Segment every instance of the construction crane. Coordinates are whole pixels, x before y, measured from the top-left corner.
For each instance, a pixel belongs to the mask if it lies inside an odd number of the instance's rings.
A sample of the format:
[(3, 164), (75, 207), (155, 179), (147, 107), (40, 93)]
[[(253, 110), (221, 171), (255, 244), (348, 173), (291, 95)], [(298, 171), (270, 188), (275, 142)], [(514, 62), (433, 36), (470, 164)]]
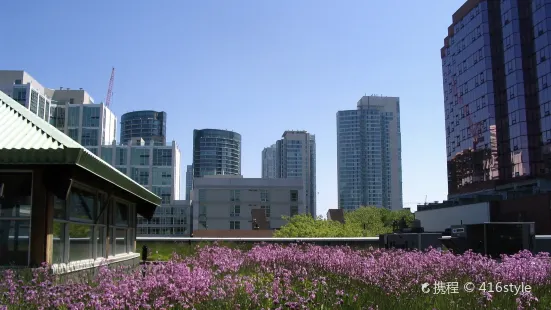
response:
[(474, 123), (473, 122), (470, 113), (468, 104), (463, 107), (461, 107), (463, 103), (462, 98), (462, 94), (458, 93), (457, 85), (457, 81), (458, 80), (454, 79), (453, 84), (453, 92), (454, 94), (457, 98), (457, 105), (462, 108), (468, 122), (469, 128), (473, 142), (472, 149), (475, 150), (478, 143), (479, 136), (478, 135), (478, 129), (480, 126), (480, 122)]
[(115, 73), (115, 69), (113, 66), (110, 79), (105, 103), (106, 107), (109, 107), (111, 102), (113, 92), (113, 88)]

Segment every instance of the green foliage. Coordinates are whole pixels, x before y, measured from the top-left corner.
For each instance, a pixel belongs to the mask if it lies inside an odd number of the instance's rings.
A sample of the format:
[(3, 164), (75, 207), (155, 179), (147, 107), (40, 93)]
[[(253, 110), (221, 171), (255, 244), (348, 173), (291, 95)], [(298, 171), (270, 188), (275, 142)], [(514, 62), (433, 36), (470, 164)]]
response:
[(284, 217), (289, 222), (274, 233), (274, 237), (356, 237), (377, 236), (380, 234), (391, 233), (394, 227), (393, 224), (398, 222), (403, 218), (409, 227), (414, 219), (414, 215), (407, 209), (396, 211), (374, 207), (363, 207), (352, 211), (345, 213), (345, 224), (336, 221), (324, 220), (321, 216), (315, 219), (308, 214), (302, 214), (291, 217)]

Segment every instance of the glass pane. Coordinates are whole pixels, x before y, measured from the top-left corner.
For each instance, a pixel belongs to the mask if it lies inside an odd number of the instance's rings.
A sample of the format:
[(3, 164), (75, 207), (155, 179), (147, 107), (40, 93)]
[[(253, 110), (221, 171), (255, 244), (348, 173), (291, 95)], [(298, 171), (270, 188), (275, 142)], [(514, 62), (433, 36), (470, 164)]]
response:
[(52, 263), (64, 263), (65, 238), (65, 225), (67, 224), (56, 222), (54, 220), (53, 227), (53, 252)]
[(104, 257), (105, 246), (105, 228), (103, 227), (97, 227), (96, 230), (97, 230), (96, 237), (97, 250), (96, 257)]
[(70, 204), (69, 206), (70, 218), (74, 220), (85, 221), (92, 221), (95, 219), (94, 206), (95, 195), (93, 194), (77, 188), (72, 188), (70, 196)]
[(3, 199), (0, 199), (0, 217), (30, 217), (31, 213), (31, 201), (32, 179), (32, 173), (0, 173), (0, 195)]
[(54, 195), (54, 218), (61, 219), (65, 219), (66, 217), (66, 201), (58, 198)]
[(7, 221), (0, 221), (0, 265), (28, 266), (29, 247), (30, 220)]
[(115, 220), (115, 224), (119, 226), (128, 226), (129, 222), (129, 207), (126, 205), (122, 203), (118, 202), (116, 202), (115, 207), (115, 213), (116, 211)]
[(115, 255), (127, 253), (126, 241), (127, 239), (126, 233), (126, 229), (116, 229), (115, 254), (117, 254)]
[(75, 261), (93, 258), (92, 226), (89, 225), (75, 224), (70, 223), (69, 226), (69, 261)]

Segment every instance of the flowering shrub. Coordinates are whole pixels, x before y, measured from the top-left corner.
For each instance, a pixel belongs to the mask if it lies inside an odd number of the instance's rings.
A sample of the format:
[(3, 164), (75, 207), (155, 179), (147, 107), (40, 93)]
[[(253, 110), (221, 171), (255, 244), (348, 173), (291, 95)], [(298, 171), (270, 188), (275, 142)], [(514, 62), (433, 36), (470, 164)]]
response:
[[(221, 309), (514, 309), (551, 309), (551, 263), (548, 254), (533, 255), (528, 252), (503, 257), (500, 262), (472, 253), (460, 255), (433, 250), (425, 251), (353, 250), (347, 247), (326, 247), (307, 245), (258, 245), (247, 251), (215, 246), (200, 247), (195, 255), (187, 257), (174, 256), (167, 263), (135, 268), (113, 268), (101, 267), (96, 276), (87, 281), (63, 280), (51, 274), (47, 266), (33, 270), (32, 280), (24, 280), (13, 270), (4, 270), (0, 284), (0, 309)], [(496, 288), (500, 285), (531, 285), (531, 291), (505, 292)], [(433, 284), (439, 282), (456, 283), (459, 287), (443, 286), (446, 290), (432, 291)], [(477, 289), (473, 292), (465, 292), (463, 285), (470, 281)], [(495, 291), (480, 291), (483, 283), (492, 283)], [(428, 283), (430, 290), (422, 290), (423, 283)]]

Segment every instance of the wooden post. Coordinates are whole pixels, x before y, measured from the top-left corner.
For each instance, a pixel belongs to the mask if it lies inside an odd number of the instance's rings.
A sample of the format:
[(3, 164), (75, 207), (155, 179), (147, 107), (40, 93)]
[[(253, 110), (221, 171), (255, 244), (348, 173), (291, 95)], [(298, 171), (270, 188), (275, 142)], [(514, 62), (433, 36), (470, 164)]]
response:
[(48, 251), (48, 244), (52, 244), (52, 239), (51, 235), (52, 231), (53, 202), (53, 198), (50, 193), (46, 190), (43, 180), (43, 170), (39, 168), (33, 170), (33, 183), (31, 215), (30, 252), (30, 267), (38, 267), (43, 263), (48, 261), (48, 255), (50, 255), (50, 262), (51, 260), (51, 249)]

